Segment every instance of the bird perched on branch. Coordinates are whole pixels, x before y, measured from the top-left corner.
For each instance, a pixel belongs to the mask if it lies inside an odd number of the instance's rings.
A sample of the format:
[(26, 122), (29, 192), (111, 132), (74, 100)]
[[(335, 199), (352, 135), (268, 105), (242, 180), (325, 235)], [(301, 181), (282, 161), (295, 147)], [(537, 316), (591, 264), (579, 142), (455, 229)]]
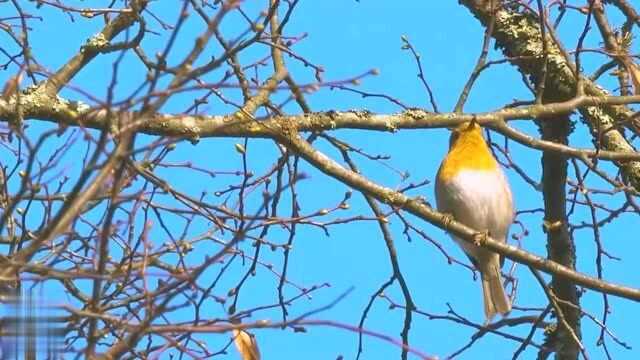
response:
[[(455, 220), (478, 231), (478, 236), (489, 235), (496, 240), (506, 242), (508, 230), (514, 219), (514, 210), (511, 190), (505, 175), (484, 139), (481, 127), (474, 120), (463, 124), (454, 129), (451, 136), (449, 152), (442, 162), (437, 175), (435, 189), (437, 206), (440, 212), (452, 215)], [(453, 239), (461, 246), (481, 275), (485, 315), (487, 324), (496, 314), (507, 314), (511, 309), (511, 305), (502, 285), (501, 270), (502, 260), (499, 254), (481, 247), (479, 243), (469, 242), (452, 235)]]

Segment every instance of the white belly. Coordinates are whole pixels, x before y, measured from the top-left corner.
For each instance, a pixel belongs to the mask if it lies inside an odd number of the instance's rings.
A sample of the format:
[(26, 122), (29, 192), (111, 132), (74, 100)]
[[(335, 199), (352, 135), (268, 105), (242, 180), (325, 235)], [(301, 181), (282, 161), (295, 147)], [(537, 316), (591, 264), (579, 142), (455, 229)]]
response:
[(444, 182), (436, 182), (436, 197), (438, 208), (441, 212), (449, 213), (458, 221), (479, 231), (488, 231), (496, 240), (505, 241), (508, 229), (513, 220), (514, 215), (512, 195), (506, 178), (501, 169), (499, 171), (465, 170), (458, 173), (454, 178)]

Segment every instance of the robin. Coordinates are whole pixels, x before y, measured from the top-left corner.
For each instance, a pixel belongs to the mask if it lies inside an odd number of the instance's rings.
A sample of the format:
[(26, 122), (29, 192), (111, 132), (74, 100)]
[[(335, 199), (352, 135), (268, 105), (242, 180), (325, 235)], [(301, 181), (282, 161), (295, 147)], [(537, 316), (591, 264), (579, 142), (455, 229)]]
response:
[[(448, 153), (442, 162), (437, 175), (435, 190), (438, 211), (452, 215), (454, 219), (482, 233), (486, 233), (498, 241), (506, 242), (508, 230), (514, 219), (513, 201), (510, 186), (503, 171), (487, 145), (482, 134), (482, 128), (474, 121), (461, 124), (452, 131)], [(470, 242), (451, 236), (462, 247), (481, 276), (484, 304), (484, 310), (487, 324), (496, 314), (507, 314), (511, 309), (511, 305), (502, 285), (501, 270), (503, 259), (496, 253)]]

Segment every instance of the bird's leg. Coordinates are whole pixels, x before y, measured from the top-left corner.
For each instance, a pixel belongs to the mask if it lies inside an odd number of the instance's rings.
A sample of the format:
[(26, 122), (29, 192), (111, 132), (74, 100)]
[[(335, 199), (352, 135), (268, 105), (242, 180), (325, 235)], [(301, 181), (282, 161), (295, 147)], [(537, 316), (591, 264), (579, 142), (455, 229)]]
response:
[(484, 231), (477, 232), (473, 234), (473, 244), (479, 247), (482, 247), (484, 243), (485, 243), (489, 236), (489, 232), (488, 230), (484, 230)]

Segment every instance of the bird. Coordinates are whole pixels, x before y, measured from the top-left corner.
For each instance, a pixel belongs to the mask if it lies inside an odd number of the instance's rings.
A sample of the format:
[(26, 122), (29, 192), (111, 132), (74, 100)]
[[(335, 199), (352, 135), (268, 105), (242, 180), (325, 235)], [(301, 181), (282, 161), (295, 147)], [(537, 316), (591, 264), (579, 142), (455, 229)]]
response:
[[(435, 186), (436, 203), (438, 210), (463, 224), (476, 230), (480, 236), (489, 235), (497, 241), (506, 242), (509, 227), (513, 222), (515, 216), (511, 187), (500, 165), (492, 153), (482, 134), (482, 127), (473, 119), (454, 128), (450, 138), (449, 149), (438, 170)], [(497, 253), (451, 234), (451, 236), (462, 248), (480, 274), (484, 301), (485, 324), (489, 323), (496, 314), (507, 315), (511, 309), (511, 304), (502, 285), (501, 268), (504, 259)]]

